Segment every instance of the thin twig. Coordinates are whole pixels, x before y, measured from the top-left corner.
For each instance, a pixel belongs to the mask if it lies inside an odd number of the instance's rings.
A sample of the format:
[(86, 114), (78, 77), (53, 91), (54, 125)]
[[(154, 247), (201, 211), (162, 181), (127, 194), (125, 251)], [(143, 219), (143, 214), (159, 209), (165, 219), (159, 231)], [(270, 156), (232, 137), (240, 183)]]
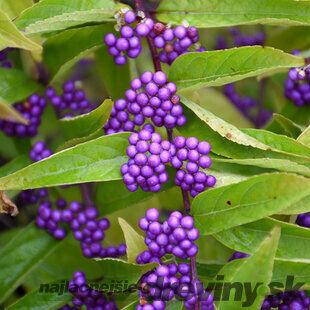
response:
[(87, 208), (93, 205), (93, 203), (90, 197), (88, 187), (86, 183), (82, 183), (81, 185), (80, 183), (80, 187), (81, 191), (84, 204), (85, 207)]

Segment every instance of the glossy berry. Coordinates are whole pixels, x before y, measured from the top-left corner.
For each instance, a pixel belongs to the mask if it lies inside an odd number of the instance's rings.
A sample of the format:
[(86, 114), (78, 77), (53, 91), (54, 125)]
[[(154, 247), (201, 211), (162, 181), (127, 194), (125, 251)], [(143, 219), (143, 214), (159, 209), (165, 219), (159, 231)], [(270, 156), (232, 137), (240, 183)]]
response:
[(88, 286), (88, 281), (83, 271), (76, 271), (73, 276), (73, 278), (68, 284), (68, 291), (73, 295), (71, 303), (72, 303), (73, 307), (69, 306), (68, 304), (59, 309), (61, 310), (78, 309), (95, 309), (114, 310), (118, 309), (114, 301), (110, 300), (102, 291), (96, 290), (89, 285)]
[(299, 226), (304, 226), (302, 227), (310, 228), (310, 213), (308, 213), (310, 212), (298, 215), (296, 222)]
[(44, 111), (46, 104), (46, 99), (42, 97), (35, 93), (28, 97), (27, 101), (21, 103), (21, 102), (13, 104), (13, 107), (30, 123), (27, 125), (21, 124), (9, 121), (4, 120), (0, 120), (0, 128), (6, 135), (11, 136), (15, 136), (19, 138), (25, 138), (29, 137), (31, 138), (36, 136), (38, 132), (38, 128), (41, 123), (41, 117)]
[(136, 13), (132, 11), (128, 11), (123, 15), (118, 17), (121, 17), (116, 21), (118, 22), (115, 28), (119, 31), (121, 36), (118, 39), (114, 34), (110, 33), (106, 34), (104, 38), (104, 42), (108, 47), (108, 53), (115, 58), (114, 59), (115, 64), (120, 65), (125, 65), (127, 62), (127, 57), (132, 58), (137, 58), (140, 54), (142, 50), (142, 46), (139, 38), (147, 37), (150, 32), (153, 26), (153, 21), (149, 18), (142, 19), (135, 27), (132, 25), (137, 19)]
[(50, 156), (54, 153), (53, 152), (47, 148), (44, 142), (40, 141), (39, 141), (35, 143), (29, 154), (30, 159), (31, 159), (36, 162), (37, 162)]
[[(210, 167), (212, 162), (210, 157), (207, 155), (211, 150), (211, 145), (205, 141), (199, 142), (197, 138), (193, 137), (187, 138), (181, 136), (174, 138), (174, 145), (176, 148), (176, 155), (171, 158), (171, 165), (178, 170), (175, 177), (175, 184), (181, 187), (182, 190), (189, 191), (193, 198), (208, 187), (212, 187), (215, 185), (216, 181), (215, 177), (211, 175), (207, 175), (204, 171), (200, 171), (200, 169), (206, 169)], [(184, 165), (184, 170), (181, 169)]]
[(310, 298), (306, 295), (305, 291), (283, 291), (285, 292), (281, 292), (276, 295), (269, 295), (263, 302), (261, 308), (261, 310), (269, 310), (273, 309), (286, 310), (308, 310), (310, 306)]
[[(124, 131), (135, 131), (136, 128), (142, 126), (148, 118), (149, 118), (156, 127), (160, 127), (164, 126), (171, 129), (177, 126), (184, 126), (187, 120), (183, 113), (183, 107), (179, 104), (180, 99), (176, 94), (177, 88), (175, 84), (170, 82), (167, 83), (167, 78), (165, 73), (159, 71), (154, 74), (150, 71), (146, 71), (138, 78), (132, 80), (131, 85), (132, 88), (127, 90), (125, 93), (125, 99), (120, 99), (116, 101), (111, 113), (111, 117), (104, 127), (106, 134), (111, 134)], [(150, 124), (144, 124), (149, 128)]]
[(167, 265), (160, 265), (155, 269), (145, 274), (141, 280), (141, 285), (139, 288), (139, 298), (140, 304), (136, 305), (136, 310), (148, 309), (153, 310), (162, 310), (166, 308), (166, 303), (169, 301), (175, 302), (176, 300), (183, 301), (185, 309), (193, 309), (195, 305), (196, 299), (200, 304), (202, 310), (214, 310), (213, 299), (213, 295), (205, 290), (204, 285), (198, 280), (193, 283), (192, 282), (190, 274), (190, 267), (188, 263), (181, 263), (177, 266), (174, 262)]
[(137, 262), (140, 264), (144, 264), (149, 262), (156, 257), (159, 262), (161, 257), (168, 253), (173, 255), (181, 259), (185, 259), (196, 255), (198, 251), (198, 247), (193, 242), (199, 238), (199, 231), (194, 226), (194, 219), (190, 216), (183, 216), (179, 211), (172, 212), (167, 220), (162, 223), (158, 222), (159, 213), (155, 208), (151, 208), (146, 213), (146, 217), (139, 219), (139, 227), (146, 232), (145, 242), (149, 249), (150, 250), (144, 252), (137, 257)]
[(91, 104), (87, 98), (85, 92), (81, 89), (78, 88), (76, 82), (72, 81), (73, 80), (68, 80), (63, 84), (62, 89), (62, 93), (58, 94), (55, 89), (51, 87), (47, 88), (45, 94), (56, 111), (59, 117), (70, 117), (90, 112), (93, 108)]
[(137, 133), (132, 133), (129, 138), (130, 145), (127, 148), (127, 154), (129, 158), (128, 162), (122, 165), (121, 170), (123, 177), (123, 181), (129, 191), (136, 191), (140, 187), (145, 191), (158, 192), (161, 188), (161, 184), (165, 183), (168, 179), (168, 175), (165, 171), (165, 165), (175, 153), (175, 148), (167, 141), (161, 141), (161, 137), (156, 133), (152, 133), (148, 129), (144, 129)]
[(158, 51), (159, 60), (164, 63), (171, 65), (177, 57), (191, 51), (200, 52), (207, 50), (199, 44), (199, 36), (198, 29), (194, 27), (185, 28), (184, 26), (177, 26), (173, 29), (169, 28), (161, 23), (156, 23), (153, 28), (150, 34), (153, 40), (154, 44)]
[(284, 84), (284, 92), (285, 96), (293, 102), (298, 107), (310, 104), (310, 72), (309, 68), (292, 68), (288, 73), (288, 77)]

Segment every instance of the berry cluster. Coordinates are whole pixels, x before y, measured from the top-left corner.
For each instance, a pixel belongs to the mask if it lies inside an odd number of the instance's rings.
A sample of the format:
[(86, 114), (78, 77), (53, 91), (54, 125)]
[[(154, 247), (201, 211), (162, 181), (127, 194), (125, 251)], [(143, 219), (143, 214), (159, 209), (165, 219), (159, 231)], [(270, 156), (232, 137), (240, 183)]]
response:
[(69, 80), (64, 83), (62, 88), (63, 90), (61, 94), (57, 94), (55, 88), (51, 87), (47, 88), (45, 94), (55, 109), (58, 115), (62, 117), (61, 112), (65, 112), (64, 117), (73, 117), (71, 116), (87, 113), (92, 109), (90, 102), (87, 99), (84, 91), (78, 88), (76, 82)]
[(43, 141), (37, 141), (31, 150), (29, 154), (30, 159), (36, 162), (37, 162), (48, 157), (52, 155), (54, 153), (49, 149), (48, 149)]
[[(241, 30), (236, 27), (232, 27), (229, 31), (232, 37), (233, 45), (236, 47), (247, 46), (260, 45), (264, 45), (264, 44), (266, 40), (265, 34), (262, 32), (257, 32), (256, 34), (252, 35), (245, 34), (240, 31)], [(222, 35), (218, 35), (216, 39), (216, 44), (214, 48), (216, 50), (228, 49), (229, 45), (227, 39)]]
[(252, 35), (247, 35), (243, 33), (237, 27), (233, 27), (229, 29), (232, 36), (234, 45), (237, 47), (245, 46), (262, 45), (265, 43), (266, 39), (265, 34), (262, 32), (257, 32), (256, 34)]
[(100, 242), (104, 239), (105, 235), (104, 231), (110, 227), (110, 223), (108, 219), (104, 218), (98, 220), (98, 212), (97, 208), (93, 207), (88, 207), (85, 211), (81, 211), (81, 204), (74, 202), (74, 205), (70, 204), (70, 208), (72, 211), (72, 213), (77, 213), (77, 216), (70, 221), (70, 227), (73, 231), (73, 235), (76, 240), (80, 241), (80, 245), (82, 249), (83, 255), (88, 258), (99, 257), (103, 258), (108, 257), (118, 257), (126, 254), (126, 245), (122, 244), (117, 247), (111, 246), (105, 249)]
[(246, 258), (250, 256), (249, 254), (240, 252), (236, 251), (238, 252), (234, 252), (232, 256), (228, 261), (229, 262), (237, 259)]
[[(124, 65), (127, 61), (125, 54), (130, 58), (136, 58), (141, 54), (142, 48), (140, 41), (140, 37), (145, 37), (149, 34), (153, 27), (154, 23), (152, 19), (148, 18), (143, 18), (141, 20), (141, 16), (137, 16), (134, 11), (126, 11), (125, 14), (119, 13), (116, 14), (117, 24), (115, 28), (120, 31), (121, 37), (117, 38), (113, 33), (106, 34), (104, 40), (105, 44), (109, 47), (108, 52), (110, 55), (114, 57), (114, 62), (118, 65)], [(141, 22), (136, 25), (135, 21), (139, 18)], [(134, 29), (130, 25), (135, 23), (136, 27)]]
[(72, 299), (72, 303), (73, 307), (67, 304), (58, 310), (79, 309), (84, 306), (88, 310), (94, 309), (99, 310), (118, 310), (114, 301), (108, 301), (106, 296), (100, 291), (96, 290), (92, 288), (87, 285), (87, 280), (83, 271), (76, 271), (73, 276), (73, 280), (69, 281), (68, 289), (74, 296)]
[[(175, 184), (180, 187), (186, 191), (190, 191), (191, 196), (194, 197), (207, 188), (205, 187), (212, 187), (215, 185), (216, 181), (215, 177), (211, 175), (206, 175), (206, 173), (202, 171), (199, 171), (199, 168), (206, 169), (210, 167), (211, 163), (211, 158), (207, 155), (211, 149), (211, 145), (205, 141), (199, 142), (197, 138), (191, 137), (187, 139), (183, 136), (179, 136), (174, 139), (174, 145), (177, 150), (176, 155), (172, 157), (171, 162), (172, 166), (178, 170), (176, 174), (175, 180)], [(180, 169), (183, 167), (184, 162), (186, 162), (185, 171)]]
[(46, 99), (42, 97), (35, 93), (30, 96), (26, 102), (20, 103), (15, 103), (13, 106), (20, 112), (23, 117), (29, 121), (28, 125), (19, 124), (11, 121), (0, 120), (0, 128), (6, 135), (11, 136), (16, 136), (20, 138), (31, 137), (35, 137), (38, 131), (38, 127), (41, 122), (41, 116), (43, 112), (46, 105)]
[(111, 113), (111, 116), (104, 128), (107, 134), (112, 134), (116, 132), (129, 131), (133, 131), (136, 126), (142, 126), (144, 123), (146, 118), (150, 118), (156, 127), (164, 126), (171, 129), (177, 126), (184, 126), (187, 120), (183, 113), (182, 105), (179, 105), (180, 99), (176, 94), (177, 88), (175, 84), (171, 82), (167, 82), (167, 75), (163, 72), (159, 71), (154, 74), (150, 71), (146, 71), (138, 78), (133, 79), (131, 83), (131, 89), (127, 90), (125, 94), (125, 99), (120, 99), (116, 101)]
[(310, 228), (310, 212), (302, 214), (300, 214), (298, 216), (296, 222), (298, 225), (308, 228)]
[(194, 46), (193, 51), (198, 52), (202, 52), (207, 50), (199, 45), (199, 36), (198, 29), (193, 26), (187, 28), (181, 25), (177, 26), (173, 29), (170, 28), (161, 23), (156, 23), (153, 27), (153, 29), (150, 33), (150, 35), (153, 39), (155, 47), (160, 50), (158, 57), (161, 62), (171, 65), (176, 58), (181, 55), (190, 52), (193, 44)]
[(44, 188), (43, 188), (35, 190), (36, 189), (23, 190), (18, 196), (18, 200), (21, 205), (35, 204), (36, 203), (41, 199), (43, 199), (47, 197), (48, 195), (48, 190)]
[(12, 64), (10, 60), (8, 58), (7, 51), (13, 48), (6, 48), (0, 51), (0, 63), (2, 68), (12, 68)]
[(52, 203), (49, 201), (45, 201), (41, 203), (38, 209), (38, 215), (36, 219), (36, 223), (39, 228), (43, 228), (56, 239), (64, 239), (67, 234), (66, 230), (61, 225), (65, 223), (68, 223), (75, 239), (79, 241), (84, 256), (88, 258), (99, 257), (117, 257), (126, 254), (126, 247), (123, 243), (117, 247), (111, 246), (107, 248), (104, 248), (101, 243), (105, 236), (104, 231), (110, 227), (110, 224), (107, 218), (98, 219), (98, 210), (94, 207), (89, 207), (84, 211), (82, 211), (82, 204), (77, 201), (72, 201), (67, 209), (67, 201), (61, 198), (56, 201), (56, 209), (52, 210)]
[(186, 263), (181, 263), (177, 266), (174, 262), (167, 265), (160, 265), (154, 270), (143, 276), (139, 292), (140, 300), (140, 304), (136, 306), (136, 310), (164, 310), (166, 307), (166, 302), (171, 300), (175, 297), (180, 300), (184, 301), (184, 305), (186, 309), (193, 309), (197, 299), (197, 297), (201, 304), (201, 309), (206, 310), (214, 310), (213, 299), (213, 295), (205, 291), (203, 285), (199, 280), (193, 285), (190, 273), (190, 266)]
[(257, 100), (247, 96), (241, 96), (236, 92), (235, 88), (235, 84), (228, 84), (224, 86), (224, 93), (226, 96), (241, 113), (248, 119), (257, 125), (259, 128), (264, 126), (270, 119), (272, 115), (273, 114), (269, 111), (263, 108), (257, 115)]
[(157, 133), (152, 133), (148, 130), (144, 129), (137, 133), (132, 133), (129, 138), (130, 145), (128, 146), (126, 151), (129, 158), (128, 162), (122, 165), (121, 172), (123, 176), (123, 180), (126, 186), (129, 191), (136, 191), (140, 185), (143, 191), (147, 191), (158, 192), (161, 188), (161, 184), (168, 182), (168, 175), (165, 164), (170, 162), (171, 158), (175, 153), (175, 148), (169, 141), (165, 140), (162, 141), (161, 136)]
[(289, 70), (288, 77), (284, 84), (285, 95), (288, 99), (292, 100), (295, 105), (300, 107), (301, 106), (310, 104), (310, 67), (305, 68), (293, 68)]
[(307, 297), (305, 291), (286, 291), (284, 292), (280, 292), (279, 294), (275, 295), (269, 295), (264, 301), (262, 305), (261, 310), (279, 309), (280, 310), (308, 310), (310, 307), (310, 298)]
[(171, 213), (167, 221), (163, 222), (163, 224), (157, 221), (159, 217), (158, 209), (152, 208), (146, 211), (146, 216), (139, 220), (139, 227), (146, 232), (145, 244), (149, 247), (149, 251), (145, 251), (138, 255), (137, 259), (137, 263), (142, 264), (153, 262), (160, 262), (160, 258), (169, 253), (181, 259), (187, 259), (188, 257), (192, 257), (196, 255), (198, 251), (198, 247), (193, 242), (198, 239), (199, 235), (198, 229), (194, 228), (194, 219), (190, 216), (183, 216), (178, 210)]

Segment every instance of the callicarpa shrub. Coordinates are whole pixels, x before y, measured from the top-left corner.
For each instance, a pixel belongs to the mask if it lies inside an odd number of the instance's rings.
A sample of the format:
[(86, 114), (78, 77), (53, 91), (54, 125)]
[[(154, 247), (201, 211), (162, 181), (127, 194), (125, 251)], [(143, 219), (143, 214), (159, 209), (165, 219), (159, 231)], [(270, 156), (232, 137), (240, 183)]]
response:
[(175, 310), (191, 309), (196, 310), (310, 310), (310, 61), (308, 33), (310, 28), (310, 1), (272, 0), (235, 1), (209, 0), (106, 0), (88, 1), (54, 0), (16, 1), (3, 0), (0, 6), (0, 281), (0, 309)]

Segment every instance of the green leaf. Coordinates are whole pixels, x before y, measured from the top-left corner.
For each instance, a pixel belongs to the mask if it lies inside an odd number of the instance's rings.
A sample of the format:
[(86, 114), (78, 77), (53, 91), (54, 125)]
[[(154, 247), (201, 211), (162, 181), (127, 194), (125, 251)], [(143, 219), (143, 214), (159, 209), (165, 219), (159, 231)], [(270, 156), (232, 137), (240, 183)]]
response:
[[(204, 192), (199, 195), (193, 200), (191, 213), (195, 216), (195, 222), (197, 227), (202, 235), (212, 234), (232, 227), (251, 222), (276, 213), (289, 207), (304, 197), (309, 196), (310, 190), (310, 180), (303, 177), (291, 174), (276, 173), (255, 176), (239, 183), (226, 186)], [(221, 221), (217, 220), (221, 217)]]
[(260, 129), (261, 130), (255, 129), (250, 128), (248, 129), (241, 129), (241, 131), (254, 138), (264, 144), (269, 146), (274, 149), (282, 151), (288, 153), (300, 155), (310, 157), (310, 148), (302, 144), (297, 142), (293, 139), (286, 136), (273, 133), (269, 131)]
[(232, 0), (228, 1), (218, 0), (201, 0), (197, 1), (185, 0), (163, 0), (157, 11), (156, 16), (160, 21), (180, 25), (184, 20), (192, 26), (203, 28), (221, 27), (228, 26), (248, 24), (269, 24), (282, 26), (285, 25), (309, 25), (310, 9), (310, 3), (305, 1), (275, 0), (271, 1), (267, 0), (253, 0), (250, 2), (246, 0)]
[(64, 135), (67, 140), (72, 139), (86, 137), (91, 136), (95, 133), (102, 129), (102, 128), (106, 123), (110, 115), (113, 105), (113, 101), (110, 99), (106, 99), (99, 107), (89, 113), (80, 115), (80, 116), (64, 118), (60, 120), (60, 126)]
[(34, 224), (31, 224), (24, 229), (4, 247), (0, 250), (0, 267), (2, 271), (0, 275), (0, 281), (2, 284), (0, 287), (0, 302), (6, 299), (23, 280), (54, 248), (57, 244), (58, 241), (53, 238), (44, 231), (37, 228)]
[(21, 0), (13, 2), (9, 0), (1, 0), (0, 3), (0, 9), (5, 12), (9, 17), (11, 20), (13, 19), (24, 10), (29, 7), (33, 5), (33, 0)]
[(247, 146), (250, 146), (264, 150), (268, 150), (268, 146), (260, 142), (256, 139), (244, 133), (233, 125), (226, 122), (215, 115), (206, 109), (192, 101), (189, 100), (181, 95), (181, 101), (184, 105), (190, 109), (215, 132), (219, 133), (221, 137), (226, 138), (233, 142)]
[[(29, 309), (44, 310), (50, 310), (59, 309), (67, 303), (72, 300), (72, 294), (69, 292), (64, 292), (63, 294), (48, 292), (46, 292), (47, 288), (51, 289), (54, 287), (55, 289), (59, 288), (63, 285), (65, 285), (63, 282), (58, 280), (59, 281), (54, 281), (50, 283), (46, 284), (46, 288), (39, 288), (32, 291), (11, 305), (7, 307), (7, 310), (25, 310)], [(61, 289), (56, 292), (61, 292)]]
[[(154, 263), (142, 265), (132, 264), (119, 259), (106, 258), (104, 259), (96, 259), (100, 265), (102, 269), (102, 274), (104, 275), (103, 279), (98, 283), (110, 283), (111, 285), (111, 280), (120, 280), (125, 281), (127, 280), (129, 285), (137, 283), (140, 278), (143, 274), (157, 266), (158, 264)], [(126, 289), (122, 289), (121, 291)]]
[(127, 250), (128, 262), (131, 263), (136, 263), (136, 257), (141, 253), (146, 250), (147, 250), (147, 247), (144, 242), (144, 238), (135, 231), (124, 219), (120, 218), (118, 220), (124, 234), (125, 240), (126, 240)]
[(295, 27), (284, 27), (275, 32), (274, 32), (267, 36), (267, 41), (265, 45), (274, 47), (290, 53), (297, 49), (302, 50), (309, 48), (310, 44), (310, 38), (307, 36), (309, 29), (307, 26), (297, 26)]
[(273, 115), (273, 119), (279, 124), (287, 135), (295, 139), (299, 136), (304, 129), (304, 127), (295, 123), (289, 119), (280, 114), (274, 113)]
[(0, 45), (12, 47), (19, 48), (32, 51), (41, 51), (42, 47), (36, 43), (29, 39), (25, 37), (23, 33), (19, 31), (11, 20), (5, 12), (0, 10)]
[(297, 141), (309, 147), (310, 147), (310, 124), (300, 135), (297, 139)]
[(287, 286), (289, 285), (287, 285), (289, 281), (288, 276), (293, 277), (293, 281), (295, 286), (299, 281), (299, 283), (303, 283), (307, 286), (302, 288), (305, 289), (309, 289), (310, 287), (310, 263), (295, 262), (279, 261), (275, 261), (272, 280), (274, 282), (279, 282), (283, 284), (282, 289), (286, 287), (288, 288), (283, 290), (292, 290), (292, 287), (288, 287)]
[[(269, 146), (246, 134), (234, 126), (226, 122), (214, 115), (212, 113), (184, 97), (180, 97), (182, 102), (186, 107), (184, 111), (188, 119), (187, 125), (179, 128), (180, 132), (187, 137), (194, 136), (201, 141), (212, 141), (212, 152), (222, 156), (239, 159), (268, 158), (276, 158), (290, 160), (300, 163), (310, 164), (308, 157), (288, 153), (275, 149), (273, 149)], [(278, 163), (275, 167), (276, 170), (279, 165)], [(271, 165), (267, 168), (273, 168)], [(193, 112), (189, 111), (188, 109), (192, 110)]]
[[(256, 288), (258, 294), (255, 299), (250, 302), (242, 291), (242, 296), (241, 301), (227, 300), (221, 300), (218, 304), (218, 310), (238, 310), (245, 307), (250, 310), (255, 310), (260, 309), (264, 296), (262, 293), (262, 289), (266, 290), (268, 285), (272, 278), (272, 272), (274, 263), (274, 259), (278, 244), (281, 230), (279, 226), (275, 226), (272, 230), (261, 243), (253, 255), (247, 259), (243, 259), (239, 264), (234, 264), (235, 268), (230, 264), (227, 265), (218, 273), (225, 276), (225, 282), (234, 283), (238, 282), (241, 283), (250, 283), (252, 288)], [(260, 290), (258, 286), (262, 286)]]
[(130, 88), (130, 81), (131, 83), (129, 68), (129, 62), (122, 66), (116, 65), (114, 61), (112, 60), (112, 56), (107, 58), (108, 52), (108, 47), (104, 46), (96, 51), (95, 53), (99, 74), (103, 81), (109, 95), (115, 100), (119, 99), (124, 97), (125, 91)]
[(0, 119), (2, 119), (13, 122), (21, 123), (26, 125), (30, 122), (28, 120), (24, 118), (21, 114), (8, 103), (0, 97)]
[(296, 67), (304, 65), (304, 59), (288, 54), (276, 49), (269, 47), (254, 46), (252, 47), (244, 47), (222, 50), (198, 53), (191, 53), (185, 54), (177, 58), (173, 63), (169, 72), (169, 81), (175, 82), (179, 90), (188, 88), (195, 89), (210, 86), (219, 86), (241, 80), (250, 77), (258, 76), (264, 73), (271, 73), (280, 69), (287, 69), (292, 67)]
[(6, 164), (0, 167), (0, 177), (6, 176), (16, 171), (25, 167), (30, 164), (31, 164), (31, 161), (28, 154), (26, 155), (21, 155), (15, 158)]
[(114, 21), (114, 14), (121, 8), (126, 6), (116, 4), (111, 0), (93, 0), (89, 1), (77, 0), (44, 0), (39, 2), (32, 7), (25, 11), (23, 13), (15, 22), (19, 29), (25, 29), (26, 36), (30, 36), (57, 31), (92, 22), (102, 23), (103, 22)]
[(305, 262), (310, 262), (310, 230), (296, 225), (286, 223), (270, 218), (266, 218), (264, 219), (233, 228), (214, 234), (215, 238), (226, 246), (238, 251), (250, 254), (253, 254), (256, 250), (260, 242), (267, 236), (269, 232), (275, 225), (279, 225), (281, 228), (281, 235), (277, 252), (275, 258), (281, 260), (285, 260)]
[(0, 91), (1, 97), (5, 100), (10, 103), (14, 103), (24, 99), (31, 94), (36, 91), (38, 86), (36, 82), (32, 78), (21, 71), (16, 69), (12, 69), (8, 70), (6, 69), (0, 68)]
[(183, 308), (184, 303), (181, 301), (171, 301), (167, 304), (166, 309), (171, 310), (182, 310)]
[(199, 275), (199, 279), (211, 279), (215, 277), (221, 269), (223, 266), (223, 264), (204, 264), (198, 263), (196, 262), (198, 277)]
[[(31, 289), (36, 289), (42, 284), (49, 283), (56, 280), (64, 280), (68, 281), (72, 280), (74, 272), (78, 270), (83, 270), (88, 280), (92, 280), (96, 279), (102, 274), (102, 270), (99, 264), (96, 260), (86, 258), (82, 254), (80, 244), (72, 235), (72, 233), (68, 233), (66, 238), (57, 242), (47, 257), (42, 260), (23, 281), (24, 286)], [(109, 239), (110, 234), (109, 231), (105, 240)], [(75, 199), (78, 196), (74, 195)]]
[[(219, 117), (223, 120), (239, 128), (250, 128), (254, 126), (249, 120), (245, 118), (242, 114), (231, 102), (223, 93), (220, 89), (212, 88), (203, 88), (195, 91), (185, 90), (180, 92), (183, 96), (190, 99), (204, 109), (210, 112)], [(216, 102), (216, 104), (213, 103)]]
[(299, 214), (309, 212), (310, 198), (310, 196), (306, 196), (298, 201), (287, 209), (281, 210), (278, 212), (276, 213), (281, 214), (288, 215)]
[(27, 189), (56, 186), (60, 185), (116, 180), (121, 179), (120, 166), (127, 160), (126, 151), (128, 144), (129, 133), (122, 133), (108, 136), (104, 136), (76, 146), (55, 154), (50, 157), (26, 167), (10, 175), (0, 178), (0, 189)]
[(55, 81), (69, 70), (80, 60), (86, 57), (104, 44), (103, 40), (105, 33), (113, 31), (113, 27), (110, 25), (101, 25), (97, 26), (90, 26), (82, 28), (68, 30), (60, 33), (47, 39), (43, 46), (44, 48), (43, 57), (44, 61), (52, 76), (51, 84)]

